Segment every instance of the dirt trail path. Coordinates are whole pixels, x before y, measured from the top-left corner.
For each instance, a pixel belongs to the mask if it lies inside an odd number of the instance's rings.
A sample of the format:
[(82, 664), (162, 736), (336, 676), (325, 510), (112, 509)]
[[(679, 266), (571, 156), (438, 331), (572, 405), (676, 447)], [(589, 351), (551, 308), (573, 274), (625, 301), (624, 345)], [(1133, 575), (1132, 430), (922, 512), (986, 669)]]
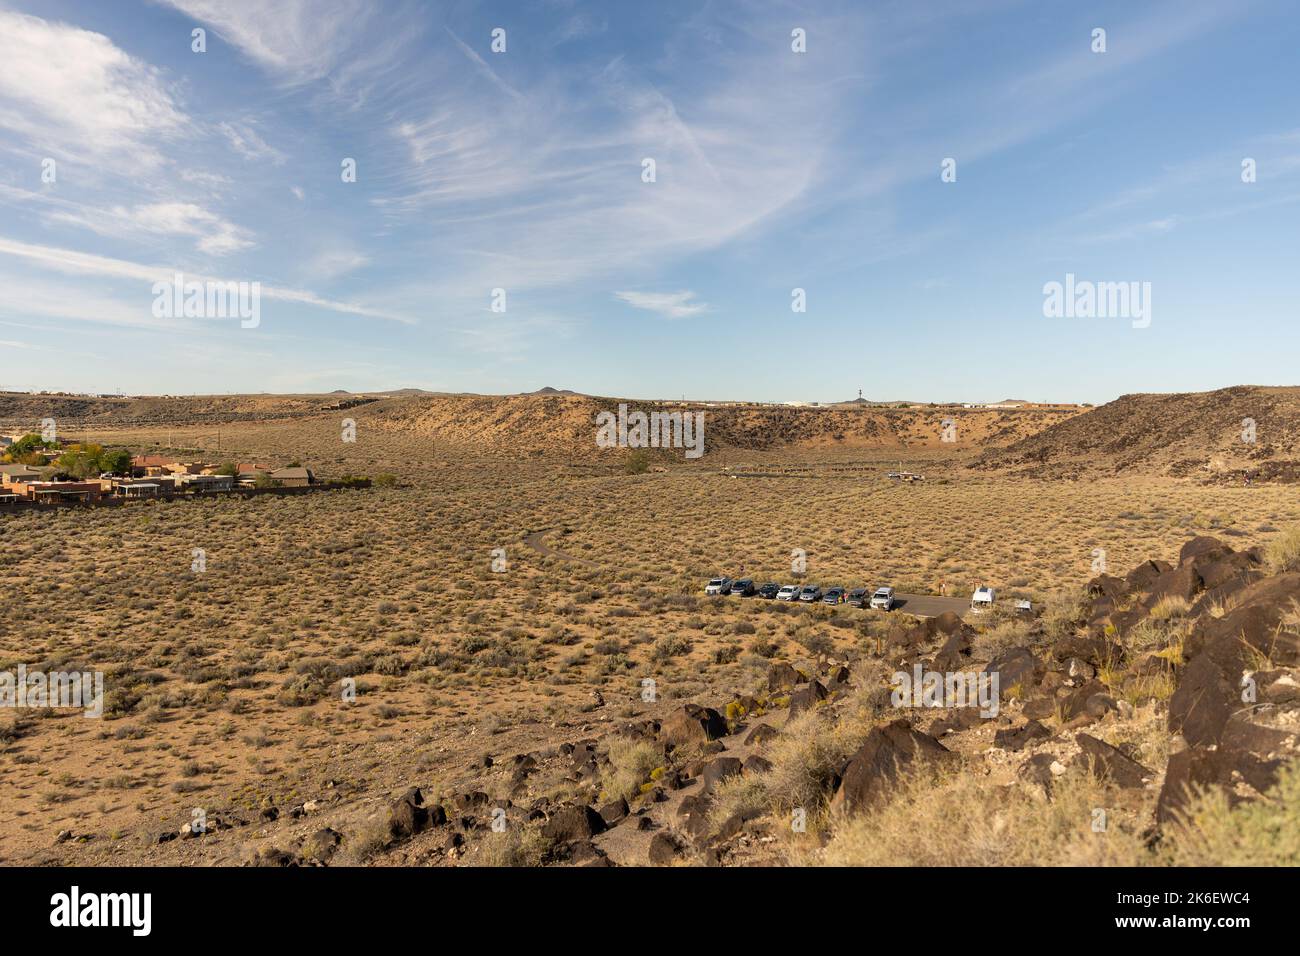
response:
[(597, 562), (571, 555), (552, 548), (544, 542), (544, 538), (553, 529), (544, 529), (526, 535), (523, 542), (527, 547), (544, 556), (553, 557), (560, 560), (595, 568), (600, 568), (605, 566)]

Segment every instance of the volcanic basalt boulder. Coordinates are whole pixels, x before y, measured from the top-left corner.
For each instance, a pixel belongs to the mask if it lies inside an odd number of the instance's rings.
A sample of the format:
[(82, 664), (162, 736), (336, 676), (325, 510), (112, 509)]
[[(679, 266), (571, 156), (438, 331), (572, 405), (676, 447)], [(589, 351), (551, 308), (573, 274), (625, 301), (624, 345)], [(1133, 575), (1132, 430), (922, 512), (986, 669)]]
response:
[(1095, 776), (1109, 781), (1123, 788), (1140, 788), (1155, 776), (1152, 772), (1138, 763), (1119, 749), (1097, 738), (1085, 733), (1081, 733), (1076, 736), (1076, 742), (1080, 748), (1079, 758)]
[(563, 808), (554, 813), (543, 827), (543, 836), (554, 843), (563, 843), (579, 841), (589, 841), (591, 837), (600, 833), (607, 829), (606, 821), (592, 807), (585, 805), (572, 805)]
[(813, 709), (828, 696), (828, 690), (818, 681), (811, 681), (798, 689), (791, 695), (789, 705), (789, 716), (792, 720), (798, 714)]
[(667, 744), (677, 747), (701, 746), (726, 735), (728, 729), (725, 719), (715, 710), (689, 702), (674, 712), (661, 723), (660, 738)]
[(841, 775), (841, 782), (832, 800), (832, 806), (851, 812), (867, 809), (888, 795), (901, 771), (936, 763), (950, 756), (950, 751), (931, 736), (914, 730), (907, 720), (899, 719), (872, 729), (862, 747), (848, 762)]
[(1017, 687), (1023, 692), (1028, 690), (1036, 684), (1041, 673), (1039, 661), (1028, 647), (1013, 647), (1001, 653), (986, 666), (985, 673), (998, 673), (999, 693), (1005, 694)]

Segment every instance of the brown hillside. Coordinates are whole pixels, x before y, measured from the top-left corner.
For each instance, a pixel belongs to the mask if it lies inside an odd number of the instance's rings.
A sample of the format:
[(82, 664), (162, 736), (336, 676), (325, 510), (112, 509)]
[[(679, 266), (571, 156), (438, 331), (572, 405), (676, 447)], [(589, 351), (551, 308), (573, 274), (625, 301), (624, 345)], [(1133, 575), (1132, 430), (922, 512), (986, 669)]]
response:
[[(855, 408), (801, 408), (741, 405), (713, 407), (707, 405), (629, 401), (629, 409), (647, 411), (704, 411), (706, 448), (763, 451), (785, 448), (833, 448), (894, 449), (941, 446), (942, 425), (947, 418), (956, 423), (957, 447), (977, 447), (1014, 441), (1078, 412), (1070, 411), (991, 411), (942, 408), (904, 409)], [(595, 444), (595, 419), (601, 411), (617, 412), (620, 399), (570, 395), (523, 395), (505, 396), (429, 395), (398, 405), (390, 402), (374, 407), (381, 425), (434, 435), (442, 441), (494, 451), (586, 458), (603, 453)]]
[[(970, 467), (979, 469), (1010, 470), (1030, 477), (1073, 478), (1118, 475), (1167, 476), (1222, 483), (1250, 480), (1300, 481), (1300, 387), (1237, 386), (1207, 393), (1128, 394), (1085, 415), (1064, 420), (1002, 448), (986, 450)], [(1242, 438), (1245, 418), (1255, 422), (1255, 442), (1249, 443)]]
[[(432, 439), (441, 444), (493, 455), (588, 459), (606, 454), (595, 445), (596, 415), (603, 411), (616, 412), (620, 401), (628, 401), (629, 409), (647, 411), (704, 411), (706, 453), (715, 450), (837, 449), (978, 448), (1015, 441), (1071, 416), (1080, 410), (978, 410), (931, 406), (910, 409), (851, 406), (811, 408), (758, 405), (683, 404), (555, 393), (508, 395), (376, 393), (369, 395), (236, 395), (101, 399), (71, 396), (0, 394), (0, 425), (7, 431), (37, 430), (43, 418), (54, 417), (62, 434), (74, 435), (87, 429), (102, 434), (118, 429), (321, 419), (345, 413), (365, 426)], [(946, 419), (956, 423), (955, 442), (950, 446), (940, 441)]]

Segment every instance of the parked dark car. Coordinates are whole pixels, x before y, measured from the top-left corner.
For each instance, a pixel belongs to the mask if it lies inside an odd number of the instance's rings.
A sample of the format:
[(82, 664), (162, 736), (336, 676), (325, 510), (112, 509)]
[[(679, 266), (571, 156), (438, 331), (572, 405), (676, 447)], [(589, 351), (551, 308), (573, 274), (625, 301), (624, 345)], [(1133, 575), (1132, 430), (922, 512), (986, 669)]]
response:
[(809, 585), (803, 587), (799, 593), (799, 601), (807, 603), (815, 602), (821, 599), (822, 595), (822, 591), (819, 586)]
[(823, 603), (834, 605), (842, 604), (845, 600), (845, 589), (841, 587), (834, 587), (827, 590), (824, 594), (822, 598)]
[(756, 592), (755, 586), (752, 579), (739, 579), (732, 583), (729, 594), (739, 596), (753, 596)]
[(758, 590), (758, 595), (763, 598), (771, 600), (776, 597), (780, 588), (779, 584), (773, 582), (763, 584)]
[(869, 599), (869, 591), (865, 588), (857, 588), (850, 591), (848, 594), (846, 603), (851, 607), (860, 608), (867, 606)]

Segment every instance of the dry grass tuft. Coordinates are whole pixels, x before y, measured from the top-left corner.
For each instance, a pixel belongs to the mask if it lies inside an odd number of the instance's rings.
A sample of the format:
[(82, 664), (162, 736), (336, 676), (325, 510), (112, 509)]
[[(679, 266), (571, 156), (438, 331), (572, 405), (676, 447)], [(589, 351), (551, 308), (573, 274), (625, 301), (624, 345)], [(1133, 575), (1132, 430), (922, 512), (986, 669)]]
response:
[[(877, 810), (837, 821), (834, 835), (820, 854), (797, 848), (793, 863), (838, 866), (1067, 866), (1136, 865), (1144, 853), (1138, 817), (1117, 809), (1105, 786), (1081, 769), (1056, 779), (1050, 802), (1019, 783), (1002, 787), (985, 778), (962, 772), (915, 773), (901, 780), (893, 799)], [(1106, 832), (1093, 832), (1094, 810), (1106, 810)]]

